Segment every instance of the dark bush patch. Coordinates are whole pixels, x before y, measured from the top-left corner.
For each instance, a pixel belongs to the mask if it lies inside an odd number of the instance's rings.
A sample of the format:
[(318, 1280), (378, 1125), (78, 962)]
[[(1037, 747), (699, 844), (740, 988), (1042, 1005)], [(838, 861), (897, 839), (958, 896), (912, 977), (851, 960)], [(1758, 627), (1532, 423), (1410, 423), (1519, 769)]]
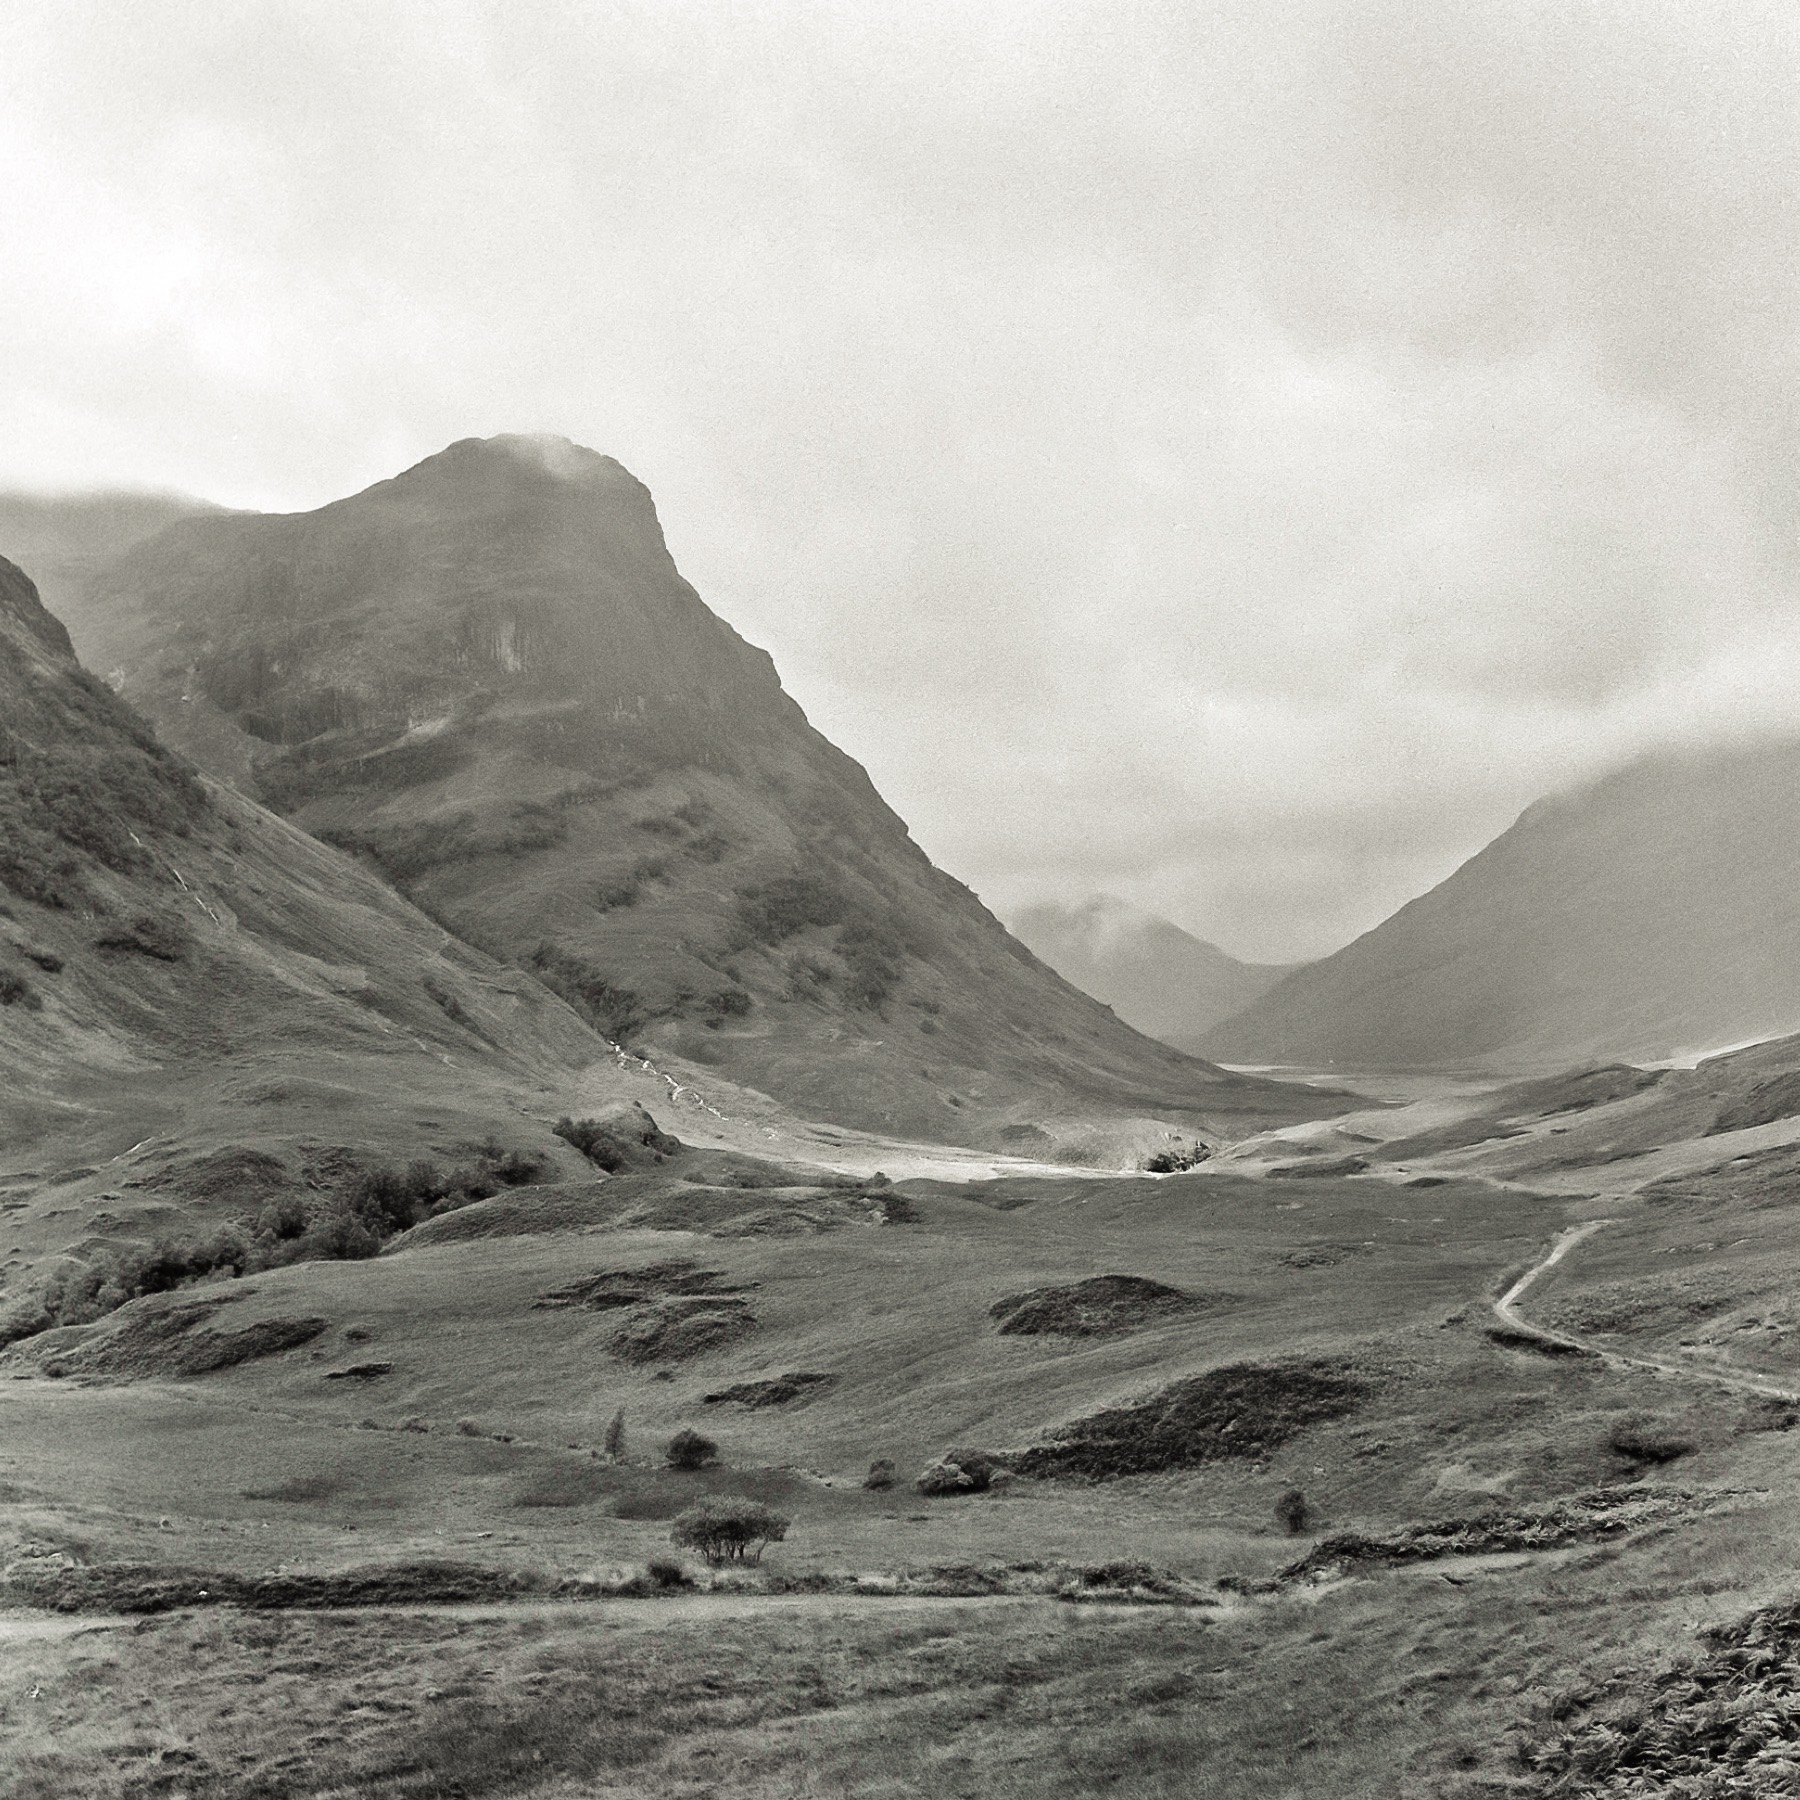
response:
[(1364, 1173), (1369, 1166), (1366, 1158), (1355, 1156), (1277, 1165), (1266, 1170), (1267, 1178), (1304, 1179), (1346, 1177)]
[(110, 929), (94, 940), (96, 948), (123, 953), (134, 953), (166, 962), (180, 961), (190, 941), (187, 932), (172, 921), (148, 913), (137, 915), (124, 925)]
[(343, 1380), (347, 1379), (364, 1380), (376, 1379), (391, 1373), (395, 1365), (390, 1361), (370, 1361), (326, 1371), (323, 1378), (327, 1380)]
[(1189, 1148), (1178, 1147), (1153, 1154), (1142, 1165), (1145, 1171), (1158, 1174), (1184, 1172), (1199, 1166), (1209, 1159), (1211, 1152), (1205, 1145), (1196, 1144)]
[(635, 1102), (610, 1107), (602, 1116), (577, 1121), (565, 1115), (553, 1126), (553, 1132), (602, 1169), (611, 1174), (674, 1154), (684, 1148), (680, 1140), (660, 1130), (652, 1116)]
[(883, 1491), (892, 1488), (895, 1484), (897, 1477), (896, 1465), (891, 1459), (881, 1458), (873, 1461), (862, 1484), (865, 1489), (879, 1491)]
[(1109, 1274), (1070, 1284), (1036, 1289), (999, 1300), (989, 1310), (1002, 1335), (1058, 1335), (1082, 1337), (1117, 1334), (1149, 1326), (1204, 1307), (1215, 1297), (1197, 1296), (1147, 1278)]
[(1234, 1364), (1172, 1385), (1143, 1402), (1100, 1412), (1063, 1427), (1053, 1441), (1032, 1446), (1012, 1459), (1011, 1466), (1025, 1475), (1102, 1479), (1193, 1466), (1228, 1458), (1261, 1458), (1311, 1425), (1354, 1413), (1368, 1389), (1343, 1363), (1320, 1359), (1267, 1365)]
[(23, 943), (18, 946), (19, 953), (46, 973), (53, 974), (60, 973), (65, 966), (64, 959), (54, 951), (29, 943)]
[(23, 1005), (29, 1010), (41, 1010), (42, 1000), (31, 984), (22, 973), (10, 968), (0, 967), (0, 1007)]
[(1675, 1461), (1692, 1452), (1695, 1447), (1691, 1440), (1682, 1436), (1667, 1422), (1648, 1415), (1631, 1415), (1614, 1423), (1607, 1435), (1607, 1447), (1616, 1454), (1634, 1462), (1660, 1465)]
[(715, 1441), (690, 1428), (683, 1428), (671, 1438), (665, 1450), (665, 1461), (668, 1467), (685, 1470), (699, 1470), (718, 1460), (718, 1447)]
[(528, 964), (549, 987), (589, 1019), (608, 1039), (617, 1042), (630, 1036), (646, 1022), (646, 1015), (639, 996), (628, 988), (614, 984), (606, 974), (576, 954), (544, 941), (529, 955)]
[(1487, 1338), (1501, 1348), (1524, 1351), (1552, 1358), (1576, 1358), (1593, 1357), (1597, 1354), (1581, 1346), (1529, 1332), (1495, 1326), (1484, 1332)]
[(703, 1395), (703, 1404), (735, 1403), (754, 1409), (783, 1405), (824, 1392), (836, 1385), (838, 1377), (832, 1373), (791, 1372), (772, 1379), (738, 1384), (726, 1389)]

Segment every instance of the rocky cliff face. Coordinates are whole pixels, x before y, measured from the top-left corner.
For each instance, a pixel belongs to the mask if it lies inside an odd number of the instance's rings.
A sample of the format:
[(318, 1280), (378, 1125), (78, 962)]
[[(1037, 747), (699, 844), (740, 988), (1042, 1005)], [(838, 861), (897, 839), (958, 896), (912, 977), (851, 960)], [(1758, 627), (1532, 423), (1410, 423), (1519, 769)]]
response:
[(1574, 794), (1544, 800), (1443, 883), (1337, 954), (1299, 970), (1203, 1040), (1210, 1053), (1232, 1061), (1354, 1068), (1549, 1068), (1591, 1058), (1655, 1060), (1694, 1055), (1800, 1029), (1800, 743), (1648, 759)]
[(820, 1118), (959, 1141), (1025, 1142), (1044, 1116), (1095, 1108), (1214, 1121), (1220, 1129), (1320, 1109), (1320, 1099), (1241, 1080), (1140, 1036), (1038, 962), (963, 886), (931, 865), (857, 765), (810, 728), (768, 659), (709, 611), (670, 560), (648, 491), (616, 462), (563, 441), (512, 437), (464, 441), (368, 491), (301, 516), (231, 515), (183, 520), (111, 564), (84, 591), (85, 651), (195, 759), (321, 836), (366, 855), (422, 905), (471, 941), (537, 972), (611, 1037), (713, 1066)]

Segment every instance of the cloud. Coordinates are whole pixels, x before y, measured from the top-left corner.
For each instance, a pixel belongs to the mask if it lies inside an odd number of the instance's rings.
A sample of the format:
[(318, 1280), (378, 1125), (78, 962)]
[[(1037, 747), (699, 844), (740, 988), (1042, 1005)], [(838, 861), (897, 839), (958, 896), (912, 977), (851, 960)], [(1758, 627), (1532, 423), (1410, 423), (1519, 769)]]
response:
[(1000, 906), (1109, 887), (1245, 954), (1282, 958), (1330, 949), (1451, 869), (1539, 794), (1656, 745), (1800, 726), (1795, 494), (1799, 19), (1787, 7), (1725, 4), (1097, 4), (248, 4), (211, 16), (172, 0), (121, 9), (20, 0), (0, 18), (0, 178), (9, 224), (0, 281), (0, 481), (177, 484), (236, 504), (317, 505), (471, 432), (557, 430), (617, 456), (652, 485), (683, 570), (778, 666), (818, 724), (863, 761), (930, 851)]

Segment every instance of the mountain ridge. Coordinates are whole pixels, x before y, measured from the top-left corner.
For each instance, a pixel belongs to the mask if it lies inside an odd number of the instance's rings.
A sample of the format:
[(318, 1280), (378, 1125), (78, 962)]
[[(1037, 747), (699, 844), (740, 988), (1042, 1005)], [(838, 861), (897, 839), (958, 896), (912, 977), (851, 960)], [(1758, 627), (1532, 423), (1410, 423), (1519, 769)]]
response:
[(1017, 944), (965, 886), (930, 863), (861, 767), (812, 728), (765, 653), (712, 613), (672, 561), (648, 489), (614, 460), (555, 438), (462, 439), (396, 476), (306, 514), (190, 516), (105, 564), (83, 586), (84, 649), (181, 750), (307, 829), (370, 858), (409, 896), (470, 941), (538, 973), (609, 1037), (711, 1067), (815, 1118), (953, 1142), (1051, 1143), (1065, 1114), (1168, 1115), (1218, 1131), (1321, 1111), (1327, 1100), (1236, 1077), (1136, 1034)]
[(1209, 1053), (1232, 1062), (1309, 1067), (1545, 1069), (1589, 1060), (1665, 1061), (1792, 1033), (1800, 1023), (1800, 741), (1774, 740), (1693, 752), (1668, 751), (1641, 759), (1570, 792), (1545, 797), (1444, 881), (1332, 956), (1289, 976), (1202, 1039)]

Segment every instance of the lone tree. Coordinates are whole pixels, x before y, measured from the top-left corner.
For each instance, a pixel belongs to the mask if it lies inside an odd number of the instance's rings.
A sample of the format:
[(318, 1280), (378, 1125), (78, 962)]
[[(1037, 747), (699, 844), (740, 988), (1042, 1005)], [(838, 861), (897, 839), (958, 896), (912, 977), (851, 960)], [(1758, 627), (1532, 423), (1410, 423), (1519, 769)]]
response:
[(1291, 1535), (1299, 1535), (1305, 1531), (1311, 1517), (1309, 1504), (1302, 1490), (1297, 1487), (1288, 1487), (1277, 1499), (1274, 1510), (1277, 1519)]
[(681, 1512), (672, 1523), (671, 1540), (677, 1547), (695, 1549), (715, 1567), (728, 1561), (759, 1562), (765, 1544), (783, 1540), (792, 1521), (760, 1502), (742, 1495), (711, 1498)]
[(673, 1435), (666, 1448), (665, 1457), (668, 1467), (684, 1470), (698, 1470), (717, 1460), (718, 1446), (713, 1440), (690, 1428), (684, 1428)]
[(623, 1407), (617, 1410), (606, 1428), (603, 1440), (603, 1450), (608, 1459), (616, 1463), (624, 1457), (626, 1440)]

